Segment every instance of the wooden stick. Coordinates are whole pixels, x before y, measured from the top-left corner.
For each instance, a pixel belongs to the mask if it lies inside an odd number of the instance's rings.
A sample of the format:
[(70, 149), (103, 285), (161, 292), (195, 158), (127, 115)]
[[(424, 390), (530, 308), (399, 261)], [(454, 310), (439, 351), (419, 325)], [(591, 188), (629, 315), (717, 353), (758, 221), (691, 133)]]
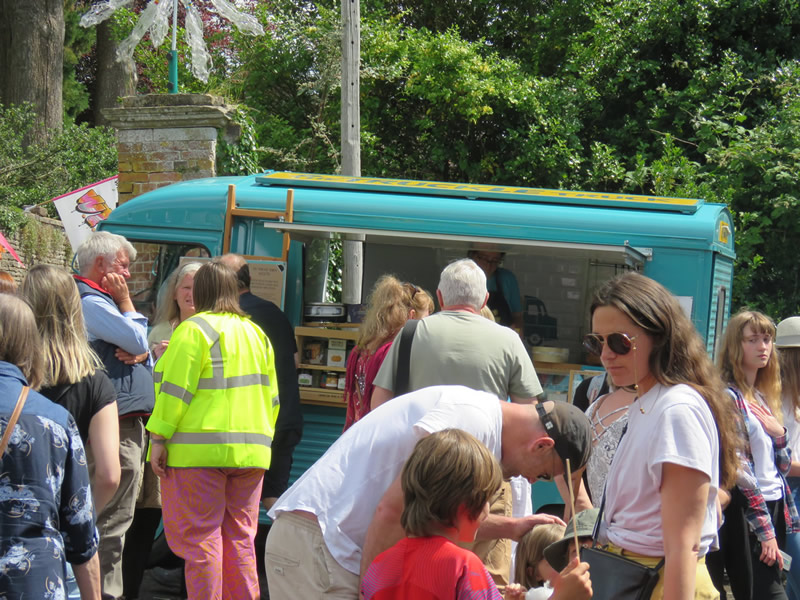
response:
[(566, 462), (566, 469), (568, 492), (569, 490), (570, 503), (573, 525), (573, 533), (575, 546), (577, 555), (580, 557), (580, 546), (577, 531), (577, 525), (574, 498), (571, 469), (570, 466), (570, 461), (567, 457)]

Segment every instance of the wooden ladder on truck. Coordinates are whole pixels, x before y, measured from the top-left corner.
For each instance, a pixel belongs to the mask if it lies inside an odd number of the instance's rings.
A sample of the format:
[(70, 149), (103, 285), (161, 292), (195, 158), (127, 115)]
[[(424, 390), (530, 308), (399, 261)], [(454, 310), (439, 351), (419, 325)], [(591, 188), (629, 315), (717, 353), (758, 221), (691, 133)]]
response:
[[(286, 207), (285, 211), (272, 211), (257, 209), (245, 209), (236, 207), (236, 196), (235, 185), (230, 184), (228, 190), (222, 253), (230, 252), (233, 223), (234, 217), (251, 217), (276, 220), (282, 222), (293, 223), (293, 208), (294, 193), (292, 189), (287, 190)], [(290, 236), (289, 232), (284, 232), (283, 238), (281, 257), (272, 257), (243, 255), (246, 260), (273, 260), (287, 262), (290, 243)]]

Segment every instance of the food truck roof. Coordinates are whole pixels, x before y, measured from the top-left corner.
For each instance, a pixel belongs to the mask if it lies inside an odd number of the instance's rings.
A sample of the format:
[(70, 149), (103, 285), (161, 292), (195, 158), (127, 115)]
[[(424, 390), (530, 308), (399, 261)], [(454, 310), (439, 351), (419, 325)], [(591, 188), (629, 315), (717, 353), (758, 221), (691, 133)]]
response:
[[(220, 252), (228, 186), (235, 185), (237, 208), (283, 212), (288, 188), (294, 190), (294, 219), (292, 223), (264, 222), (264, 227), (288, 231), (298, 240), (335, 234), (365, 235), (368, 241), (393, 243), (390, 238), (404, 237), (403, 243), (443, 243), (465, 248), (477, 238), (484, 238), (510, 250), (533, 246), (544, 248), (616, 247), (644, 259), (652, 247), (715, 251), (734, 257), (731, 217), (725, 205), (707, 203), (702, 200), (538, 189), (530, 188), (323, 175), (283, 172), (269, 172), (259, 175), (192, 180), (167, 186), (140, 196), (116, 208), (100, 227), (135, 239), (163, 239), (164, 229), (181, 230), (186, 241), (202, 243), (213, 253)], [(178, 242), (174, 231), (169, 237)]]

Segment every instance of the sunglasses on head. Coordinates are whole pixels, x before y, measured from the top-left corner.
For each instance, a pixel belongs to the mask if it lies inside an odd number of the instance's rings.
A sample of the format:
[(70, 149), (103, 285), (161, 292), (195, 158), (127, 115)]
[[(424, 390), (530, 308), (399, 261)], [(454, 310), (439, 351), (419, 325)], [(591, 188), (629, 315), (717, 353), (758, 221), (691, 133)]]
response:
[(631, 337), (624, 333), (612, 333), (607, 336), (593, 333), (586, 335), (583, 340), (583, 345), (586, 350), (592, 354), (597, 355), (601, 355), (604, 343), (607, 344), (611, 351), (618, 355), (625, 355), (629, 353), (634, 346), (634, 342), (637, 336)]

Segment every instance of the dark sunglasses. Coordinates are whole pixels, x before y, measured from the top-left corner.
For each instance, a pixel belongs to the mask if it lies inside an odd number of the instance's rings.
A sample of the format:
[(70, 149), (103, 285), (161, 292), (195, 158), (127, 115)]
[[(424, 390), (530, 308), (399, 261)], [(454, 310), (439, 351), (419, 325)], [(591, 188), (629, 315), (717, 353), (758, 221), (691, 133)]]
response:
[(611, 351), (618, 355), (625, 355), (629, 353), (634, 346), (633, 342), (636, 340), (637, 336), (631, 337), (624, 333), (612, 333), (607, 336), (592, 333), (586, 335), (583, 340), (583, 345), (586, 350), (592, 354), (597, 355), (601, 355), (604, 343), (607, 344)]

